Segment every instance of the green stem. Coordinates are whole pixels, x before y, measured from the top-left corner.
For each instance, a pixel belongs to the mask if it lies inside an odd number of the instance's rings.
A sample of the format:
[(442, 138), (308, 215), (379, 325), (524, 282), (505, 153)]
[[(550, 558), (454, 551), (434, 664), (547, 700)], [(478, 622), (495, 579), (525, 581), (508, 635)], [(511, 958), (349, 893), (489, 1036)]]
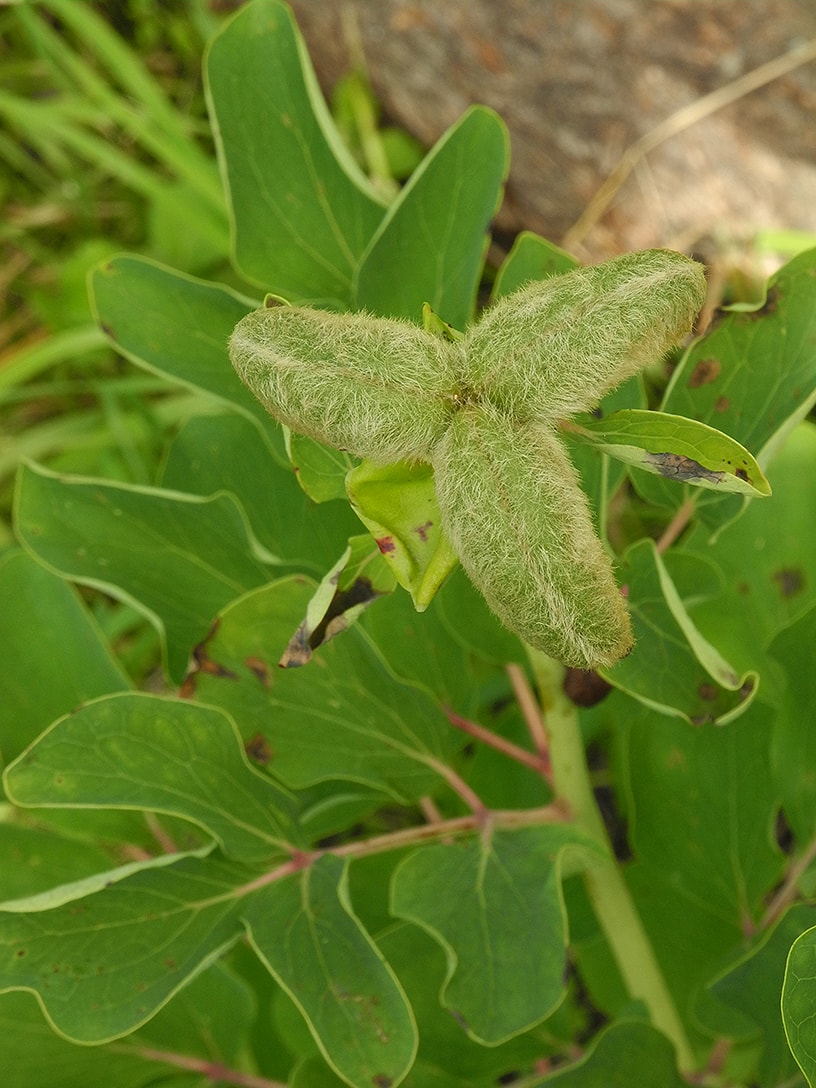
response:
[(620, 869), (615, 859), (606, 829), (592, 791), (576, 707), (563, 692), (564, 667), (532, 648), (527, 648), (547, 723), (554, 786), (557, 798), (568, 805), (575, 825), (606, 845), (609, 859), (584, 872), (585, 887), (631, 998), (644, 1001), (654, 1024), (674, 1043), (680, 1068), (688, 1072), (695, 1068), (695, 1058), (672, 997)]

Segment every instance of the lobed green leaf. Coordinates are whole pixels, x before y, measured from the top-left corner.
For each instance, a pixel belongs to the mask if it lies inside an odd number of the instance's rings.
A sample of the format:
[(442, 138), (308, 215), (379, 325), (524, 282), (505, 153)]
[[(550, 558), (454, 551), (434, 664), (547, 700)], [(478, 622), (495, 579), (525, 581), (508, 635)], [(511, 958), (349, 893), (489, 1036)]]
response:
[(522, 231), (517, 235), (509, 252), (497, 271), (493, 292), (493, 298), (498, 299), (513, 292), (533, 280), (540, 281), (550, 277), (562, 275), (578, 267), (580, 262), (556, 245), (530, 231)]
[(91, 303), (97, 319), (111, 341), (127, 357), (152, 372), (206, 393), (249, 416), (268, 434), (271, 426), (268, 415), (245, 389), (229, 364), (226, 346), (234, 325), (259, 303), (226, 287), (186, 275), (142, 257), (120, 255), (94, 270), (90, 278)]
[(423, 303), (429, 303), (437, 314), (456, 328), (463, 328), (472, 316), (488, 240), (487, 231), (501, 201), (502, 188), (509, 166), (509, 144), (506, 126), (493, 111), (479, 106), (470, 108), (431, 149), (388, 210), (362, 258), (356, 276), (354, 308), (420, 322)]
[(301, 578), (291, 578), (258, 589), (233, 602), (221, 614), (213, 634), (196, 654), (197, 666), (189, 678), (188, 691), (202, 702), (222, 707), (233, 717), (250, 749), (286, 786), (299, 789), (338, 779), (365, 785), (402, 801), (413, 800), (440, 786), (440, 772), (457, 743), (437, 702), (416, 685), (398, 681), (357, 625), (321, 648), (314, 661), (305, 668), (280, 670), (276, 666), (306, 613), (315, 585)]
[(236, 263), (243, 275), (258, 285), (291, 300), (342, 309), (350, 304), (357, 265), (384, 213), (384, 205), (344, 147), (326, 107), (304, 45), (289, 8), (276, 0), (258, 0), (239, 11), (210, 43), (205, 61), (206, 88), (212, 123), (230, 207)]
[[(769, 1088), (786, 1083), (796, 1083), (797, 1068), (786, 1038), (786, 1031), (801, 1054), (796, 1037), (801, 1025), (799, 1018), (802, 1007), (795, 992), (798, 972), (791, 973), (786, 984), (786, 965), (791, 947), (800, 935), (811, 930), (814, 924), (814, 906), (807, 904), (799, 904), (790, 908), (773, 927), (762, 932), (728, 970), (723, 972), (710, 986), (712, 996), (728, 1009), (733, 1008), (755, 1032), (761, 1034), (763, 1044), (759, 1060), (757, 1081), (761, 1088)], [(780, 1016), (780, 994), (783, 994), (783, 1016)], [(716, 1031), (721, 1025), (711, 1023)]]
[(577, 438), (630, 465), (664, 477), (719, 491), (754, 496), (770, 496), (770, 486), (752, 455), (729, 436), (695, 420), (660, 412), (630, 409), (620, 411), (601, 419), (583, 418), (579, 424), (571, 425), (568, 432)]
[(322, 511), (298, 485), (304, 474), (296, 476), (288, 465), (280, 464), (266, 436), (247, 418), (236, 412), (214, 416), (198, 416), (187, 422), (172, 441), (164, 462), (159, 483), (165, 489), (203, 496), (226, 492), (235, 496), (245, 513), (260, 544), (287, 565), (320, 576), (346, 545), (348, 537), (360, 531), (359, 522), (344, 500)]
[(408, 856), (396, 869), (392, 883), (391, 900), (393, 913), (423, 927), (444, 947), (447, 959), (447, 977), (440, 999), (472, 1037), (492, 1047), (525, 1030), (548, 1015), (563, 1000), (566, 953), (566, 921), (560, 891), (562, 854), (569, 847), (592, 845), (572, 829), (555, 826), (541, 826), (508, 831), (486, 830), (480, 837), (426, 846)]
[(16, 804), (26, 806), (142, 809), (182, 817), (202, 827), (230, 858), (249, 862), (267, 860), (288, 852), (297, 838), (295, 803), (288, 794), (247, 762), (234, 723), (221, 711), (186, 701), (164, 699), (141, 693), (126, 693), (96, 700), (58, 721), (5, 770), (4, 781), (10, 797)]
[(816, 973), (813, 968), (816, 961), (816, 926), (799, 935), (794, 942), (788, 954), (782, 990), (782, 1015), (787, 1041), (793, 1055), (811, 1086), (816, 1082), (816, 1029), (813, 1024), (816, 1011)]
[(724, 723), (745, 711), (757, 690), (758, 678), (755, 672), (738, 672), (695, 625), (652, 541), (642, 540), (630, 548), (621, 561), (621, 574), (626, 585), (635, 638), (635, 647), (631, 654), (602, 673), (609, 682), (648, 705), (671, 715), (678, 715), (697, 725), (705, 723)]
[(416, 1053), (417, 1039), (413, 1015), (398, 980), (354, 914), (346, 890), (345, 864), (338, 858), (327, 855), (314, 862), (298, 881), (288, 881), (268, 893), (256, 896), (248, 905), (245, 914), (248, 937), (259, 957), (288, 993), (306, 1019), (325, 1059), (352, 1088), (370, 1088), (371, 1084), (397, 1085), (410, 1069)]
[(36, 466), (22, 466), (16, 494), (16, 521), (19, 538), (32, 554), (65, 577), (104, 589), (120, 600), (126, 600), (145, 613), (163, 635), (168, 671), (178, 681), (183, 677), (192, 647), (204, 637), (220, 607), (246, 590), (268, 580), (270, 557), (252, 539), (243, 511), (231, 496), (221, 494), (208, 499), (150, 488), (112, 484), (78, 477), (61, 477)]
[(0, 564), (0, 644), (3, 648), (3, 667), (0, 671), (0, 752), (5, 761), (10, 761), (56, 718), (86, 700), (129, 687), (128, 680), (115, 660), (96, 623), (73, 589), (25, 553), (17, 552), (7, 555)]
[[(753, 452), (763, 470), (796, 424), (803, 420), (816, 400), (816, 318), (812, 302), (816, 250), (810, 250), (792, 259), (769, 280), (764, 301), (754, 307), (739, 306), (720, 312), (702, 338), (695, 341), (675, 371), (661, 406), (663, 411), (701, 421), (724, 432)], [(720, 527), (740, 512), (737, 502), (709, 492), (697, 497), (697, 510), (710, 529)], [(684, 491), (648, 476), (636, 479), (638, 490), (652, 502), (674, 507), (687, 497)]]

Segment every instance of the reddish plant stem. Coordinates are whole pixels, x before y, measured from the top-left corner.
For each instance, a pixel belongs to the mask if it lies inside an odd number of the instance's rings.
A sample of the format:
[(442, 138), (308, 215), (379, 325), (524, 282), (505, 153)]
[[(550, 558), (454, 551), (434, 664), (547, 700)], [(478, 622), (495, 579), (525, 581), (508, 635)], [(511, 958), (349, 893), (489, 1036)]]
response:
[(506, 665), (506, 670), (539, 759), (540, 771), (547, 781), (552, 784), (552, 771), (548, 733), (538, 699), (528, 681), (524, 670), (515, 663)]
[(760, 931), (767, 929), (776, 922), (785, 909), (799, 894), (798, 884), (800, 879), (816, 857), (816, 838), (808, 844), (803, 854), (790, 865), (782, 884), (770, 902), (759, 924)]
[(117, 1043), (114, 1048), (120, 1053), (129, 1053), (144, 1060), (155, 1061), (202, 1075), (214, 1083), (224, 1083), (244, 1088), (287, 1088), (280, 1082), (252, 1074), (243, 1073), (217, 1062), (213, 1062), (167, 1051), (146, 1047), (134, 1047)]
[(657, 554), (664, 554), (680, 535), (687, 526), (695, 510), (695, 500), (690, 498), (685, 501), (678, 509), (656, 543)]
[(432, 840), (444, 840), (454, 835), (483, 830), (486, 826), (508, 828), (536, 826), (548, 823), (564, 823), (570, 819), (569, 809), (565, 803), (556, 802), (536, 809), (524, 810), (489, 810), (485, 808), (469, 815), (421, 825), (329, 848), (298, 853), (289, 860), (231, 892), (230, 896), (243, 896), (307, 868), (321, 857), (328, 854), (339, 857), (357, 858), (385, 852)]
[(484, 803), (481, 799), (461, 777), (458, 773), (444, 763), (433, 758), (429, 758), (427, 762), (448, 784), (459, 796), (481, 822), (487, 817), (488, 811)]
[(145, 815), (145, 820), (151, 833), (165, 854), (173, 854), (178, 852), (178, 847), (173, 839), (162, 826), (156, 814), (148, 811)]
[(451, 724), (512, 759), (528, 767), (549, 780), (551, 770), (548, 756), (529, 752), (498, 734), (478, 724), (462, 717), (446, 707), (445, 712)]

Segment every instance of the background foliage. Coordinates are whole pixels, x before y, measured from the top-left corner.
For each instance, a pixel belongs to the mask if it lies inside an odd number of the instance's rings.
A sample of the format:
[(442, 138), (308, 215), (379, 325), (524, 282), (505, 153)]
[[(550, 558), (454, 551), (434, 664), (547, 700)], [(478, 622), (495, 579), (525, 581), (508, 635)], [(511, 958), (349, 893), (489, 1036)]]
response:
[[(727, 309), (672, 367), (614, 392), (603, 411), (653, 409), (713, 426), (744, 445), (766, 470), (774, 495), (761, 501), (639, 471), (636, 462), (605, 457), (612, 444), (643, 451), (629, 432), (568, 439), (603, 533), (615, 542), (638, 642), (632, 655), (603, 673), (609, 695), (596, 703), (580, 678), (534, 656), (493, 620), (434, 535), (416, 544), (410, 528), (427, 520), (428, 474), (367, 479), (347, 456), (281, 433), (231, 372), (224, 347), (234, 323), (270, 292), (309, 304), (420, 319), (423, 303), (460, 329), (475, 314), (490, 221), (499, 201), (509, 153), (502, 121), (479, 106), (469, 110), (398, 188), (383, 183), (340, 134), (322, 99), (289, 11), (276, 0), (255, 0), (225, 22), (207, 50), (205, 88), (154, 75), (137, 57), (170, 40), (186, 72), (217, 20), (198, 7), (153, 18), (130, 6), (134, 50), (88, 4), (51, 0), (1, 12), (11, 57), (0, 98), (10, 206), (4, 241), (23, 275), (18, 340), (0, 372), (8, 507), (12, 466), (20, 463), (0, 568), (0, 731), (5, 797), (0, 834), (0, 1052), (12, 1086), (109, 1084), (406, 1085), (684, 1085), (694, 1070), (709, 1084), (778, 1086), (813, 1083), (813, 812), (812, 676), (816, 433), (808, 417), (816, 398), (816, 251), (803, 252), (774, 275), (761, 302)], [(572, 259), (542, 239), (524, 235), (495, 274), (494, 293), (571, 267)], [(397, 491), (405, 500), (391, 567), (346, 500)], [(703, 465), (713, 452), (681, 418), (670, 434)], [(359, 78), (335, 113), (359, 117)], [(205, 92), (219, 167), (200, 117)], [(83, 275), (90, 263), (93, 316), (85, 309)], [(546, 724), (529, 695), (537, 684)]]

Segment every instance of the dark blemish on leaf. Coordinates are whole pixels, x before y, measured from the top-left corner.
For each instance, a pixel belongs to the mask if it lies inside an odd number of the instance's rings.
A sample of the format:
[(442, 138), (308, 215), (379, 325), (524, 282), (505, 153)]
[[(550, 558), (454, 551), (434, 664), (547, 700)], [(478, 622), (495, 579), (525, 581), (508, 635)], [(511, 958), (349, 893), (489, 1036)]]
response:
[(702, 683), (698, 689), (698, 694), (703, 700), (711, 702), (717, 699), (719, 691), (716, 685), (709, 683)]
[(739, 690), (738, 694), (740, 702), (744, 701), (751, 695), (754, 690), (754, 681), (752, 678), (748, 678)]
[(736, 477), (743, 481), (747, 483), (749, 482), (749, 478), (747, 473), (745, 469), (739, 468), (735, 470)]
[(194, 657), (198, 666), (198, 671), (202, 673), (220, 678), (225, 678), (234, 680), (238, 679), (237, 674), (233, 671), (208, 657), (204, 651), (197, 647), (194, 653)]
[(372, 1078), (372, 1082), (375, 1086), (375, 1088), (390, 1088), (393, 1083), (393, 1079), (386, 1074), (380, 1073), (382, 1074), (375, 1074)]
[(721, 371), (721, 365), (718, 359), (712, 358), (707, 358), (699, 361), (694, 368), (688, 382), (689, 388), (697, 388), (713, 381), (718, 377)]
[(271, 685), (270, 672), (268, 665), (263, 659), (255, 656), (248, 656), (245, 661), (247, 667), (259, 681), (265, 689), (269, 689)]
[(177, 970), (177, 964), (175, 960), (171, 958), (167, 958), (169, 959), (164, 960), (164, 964), (169, 970), (173, 971)]
[(237, 674), (209, 657), (207, 646), (215, 635), (220, 624), (220, 620), (216, 619), (204, 639), (194, 648), (192, 653), (194, 665), (190, 673), (202, 673), (220, 678), (237, 679)]
[(266, 765), (270, 763), (274, 757), (274, 753), (265, 736), (261, 733), (257, 733), (245, 743), (245, 751), (249, 758), (262, 765)]
[(196, 679), (195, 674), (191, 674), (187, 676), (179, 688), (178, 697), (181, 699), (191, 699), (195, 697)]
[(396, 545), (392, 536), (386, 536), (381, 538), (375, 538), (375, 541), (381, 554), (388, 554), (396, 550)]
[(690, 719), (691, 724), (697, 727), (701, 727), (704, 725), (713, 723), (714, 719), (710, 714), (702, 713), (701, 714), (693, 715)]
[[(498, 1085), (505, 1086), (512, 1084), (522, 1076), (519, 1070), (512, 1070), (498, 1075), (496, 1082)], [(564, 984), (566, 985), (569, 979), (569, 971), (566, 970)]]
[(298, 627), (278, 662), (278, 668), (292, 668), (304, 666), (312, 657), (312, 648), (310, 644), (309, 629), (305, 619)]
[(611, 692), (612, 686), (595, 671), (576, 668), (568, 668), (564, 676), (563, 689), (568, 698), (577, 706), (587, 708), (597, 705)]
[(736, 585), (737, 591), (740, 595), (748, 595), (750, 592), (750, 587), (748, 583), (741, 581)]
[(715, 412), (721, 413), (727, 411), (730, 407), (730, 401), (728, 397), (720, 396), (715, 403), (714, 408)]
[(796, 843), (796, 839), (785, 815), (784, 811), (780, 810), (777, 814), (775, 825), (775, 840), (782, 851), (789, 856), (793, 854)]
[(110, 338), (115, 340), (115, 333), (112, 327), (108, 323), (104, 322), (100, 322), (100, 326), (104, 334)]
[(800, 592), (804, 586), (804, 576), (801, 570), (794, 568), (784, 568), (773, 573), (772, 578), (776, 582), (781, 595), (785, 598), (789, 598)]
[(286, 668), (300, 667), (308, 663), (314, 650), (340, 633), (348, 627), (349, 621), (346, 613), (352, 609), (366, 606), (383, 594), (375, 589), (369, 578), (359, 577), (345, 589), (336, 591), (324, 615), (318, 624), (310, 630), (305, 620), (299, 626), (286, 648), (278, 663), (279, 667)]
[(665, 477), (681, 481), (704, 480), (717, 483), (721, 482), (726, 476), (725, 472), (709, 470), (694, 459), (682, 455), (665, 452), (667, 453), (645, 453), (644, 462), (653, 465), (659, 474)]
[(428, 530), (433, 527), (433, 522), (429, 520), (422, 525), (415, 527), (413, 531), (416, 532), (422, 542), (426, 544), (428, 537)]
[(23, 957), (27, 954), (27, 950), (25, 949), (18, 949), (15, 955), (19, 958)]
[(777, 311), (780, 294), (778, 286), (774, 286), (768, 289), (767, 295), (765, 301), (761, 307), (757, 310), (747, 314), (746, 316), (750, 321), (768, 314), (772, 314)]
[(454, 1018), (466, 1032), (470, 1029), (467, 1022), (463, 1015), (456, 1010), (450, 1009), (449, 1011)]

